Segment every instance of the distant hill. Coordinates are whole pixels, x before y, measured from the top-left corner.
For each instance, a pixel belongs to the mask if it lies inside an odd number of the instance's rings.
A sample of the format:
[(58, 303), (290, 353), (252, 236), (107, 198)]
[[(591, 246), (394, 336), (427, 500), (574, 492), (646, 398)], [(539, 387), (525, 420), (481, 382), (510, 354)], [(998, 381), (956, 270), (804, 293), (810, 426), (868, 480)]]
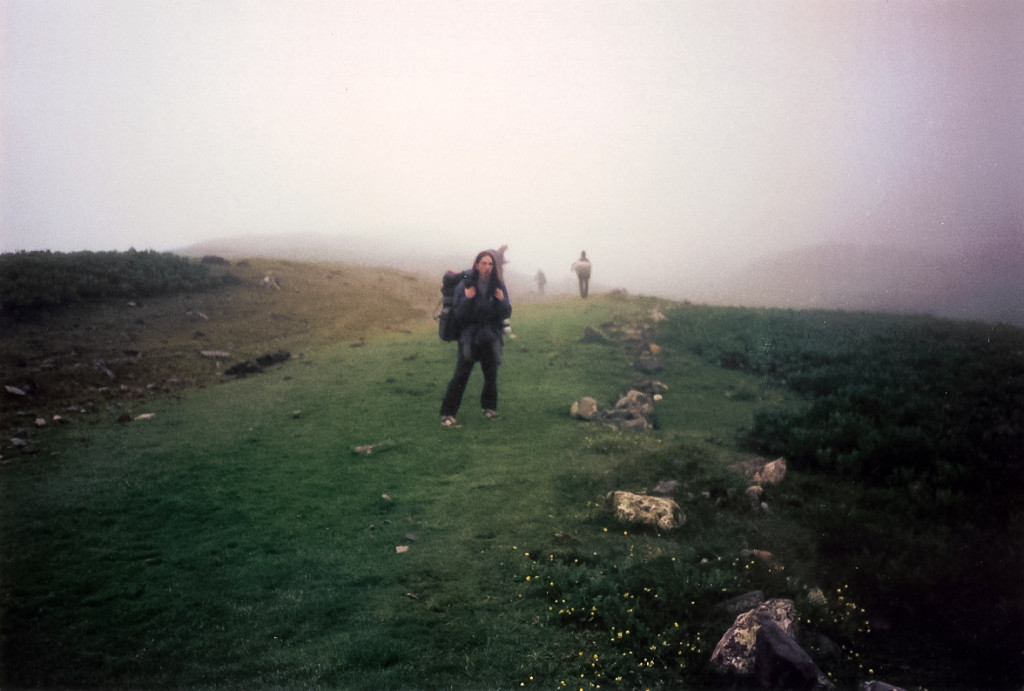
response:
[(958, 255), (891, 247), (870, 247), (848, 244), (828, 244), (803, 248), (760, 259), (703, 286), (694, 297), (700, 300), (721, 304), (809, 309), (814, 308), (905, 313), (925, 313), (943, 317), (1009, 323), (1024, 327), (1024, 248), (1018, 242)]
[[(354, 235), (336, 236), (312, 233), (300, 233), (284, 235), (238, 236), (215, 239), (176, 249), (175, 253), (190, 257), (213, 255), (234, 259), (269, 258), (308, 262), (340, 262), (376, 266), (391, 267), (426, 277), (439, 276), (447, 269), (459, 270), (470, 267), (474, 250), (466, 252), (446, 246), (431, 246), (427, 243), (408, 242), (397, 246), (392, 242), (384, 242), (379, 239)], [(535, 278), (506, 266), (506, 282), (516, 302), (537, 299)], [(546, 292), (553, 295), (561, 295), (575, 288), (574, 280), (549, 280)]]
[[(707, 267), (701, 272), (659, 279), (656, 291), (635, 285), (593, 285), (595, 293), (617, 288), (672, 299), (724, 305), (930, 314), (943, 317), (1024, 325), (1024, 242), (1011, 237), (1003, 243), (963, 254), (889, 246), (867, 246), (855, 244), (823, 244), (788, 250), (760, 258), (742, 266)], [(460, 249), (411, 241), (396, 248), (393, 242), (361, 236), (336, 236), (307, 234), (223, 238), (196, 244), (176, 251), (187, 256), (220, 255), (233, 258), (262, 257), (301, 261), (338, 261), (393, 267), (428, 277), (450, 268), (464, 268), (470, 258)], [(506, 280), (517, 301), (537, 299), (534, 275), (517, 271), (512, 247), (513, 264), (507, 268)], [(549, 277), (547, 293), (561, 295), (575, 291), (574, 282), (565, 276)]]

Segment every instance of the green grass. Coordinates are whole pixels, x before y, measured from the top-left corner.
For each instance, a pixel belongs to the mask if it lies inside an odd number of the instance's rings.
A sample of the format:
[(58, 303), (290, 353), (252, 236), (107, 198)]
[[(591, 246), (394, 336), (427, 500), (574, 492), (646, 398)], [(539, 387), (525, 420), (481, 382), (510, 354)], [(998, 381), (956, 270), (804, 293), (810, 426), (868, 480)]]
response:
[[(629, 371), (624, 353), (616, 346), (581, 346), (578, 339), (593, 311), (537, 307), (541, 319), (519, 318), (502, 370), (502, 419), (494, 424), (477, 415), (478, 373), (473, 376), (463, 409), (464, 429), (443, 430), (436, 411), (453, 363), (453, 350), (430, 333), (386, 338), (360, 349), (345, 344), (261, 375), (191, 394), (181, 404), (155, 403), (131, 412), (156, 412), (153, 420), (75, 426), (50, 436), (54, 454), (33, 457), (4, 468), (5, 666), (9, 685), (174, 686), (322, 685), (336, 687), (497, 686), (556, 675), (566, 633), (538, 622), (545, 610), (522, 596), (520, 544), (545, 544), (587, 513), (590, 497), (568, 496), (561, 474), (599, 470), (579, 467), (592, 427), (568, 419), (568, 406), (579, 394), (594, 393), (610, 405)], [(393, 445), (369, 456), (353, 453), (354, 446), (384, 442)], [(411, 552), (397, 555), (394, 548), (405, 543)]]
[[(870, 520), (867, 507), (880, 498), (855, 483), (794, 474), (768, 495), (773, 514), (753, 514), (741, 493), (746, 483), (726, 466), (747, 457), (739, 441), (760, 410), (803, 410), (807, 404), (768, 375), (720, 368), (717, 353), (741, 349), (735, 333), (763, 334), (766, 313), (673, 307), (655, 300), (615, 296), (517, 307), (499, 378), (501, 420), (488, 422), (479, 413), (480, 372), (469, 381), (457, 431), (440, 428), (438, 406), (454, 363), (453, 345), (440, 343), (430, 328), (319, 348), (262, 374), (187, 393), (182, 401), (139, 401), (130, 413), (154, 412), (154, 418), (118, 425), (113, 413), (50, 431), (36, 456), (16, 456), (2, 468), (3, 687), (418, 688), (704, 687), (725, 684), (708, 669), (709, 652), (732, 618), (720, 602), (751, 589), (796, 598), (808, 625), (847, 647), (839, 657), (821, 662), (842, 686), (875, 676), (938, 688), (942, 672), (964, 674), (943, 650), (874, 663), (859, 601), (871, 577), (858, 572), (856, 555), (837, 555), (842, 568), (827, 568), (832, 555), (817, 526)], [(570, 419), (569, 405), (586, 394), (608, 407), (641, 376), (616, 329), (648, 318), (656, 306), (672, 316), (657, 333), (663, 367), (655, 376), (669, 386), (650, 433), (625, 433)], [(616, 489), (644, 491), (664, 478), (678, 479), (687, 525), (665, 535), (616, 525), (602, 510), (604, 493)], [(770, 549), (785, 567), (781, 571), (739, 556), (742, 549)], [(582, 342), (588, 325), (612, 336), (606, 345)], [(814, 586), (829, 594), (825, 605), (814, 606), (807, 595)], [(932, 549), (954, 555), (955, 546), (928, 539)], [(352, 450), (364, 444), (383, 444), (369, 456)]]

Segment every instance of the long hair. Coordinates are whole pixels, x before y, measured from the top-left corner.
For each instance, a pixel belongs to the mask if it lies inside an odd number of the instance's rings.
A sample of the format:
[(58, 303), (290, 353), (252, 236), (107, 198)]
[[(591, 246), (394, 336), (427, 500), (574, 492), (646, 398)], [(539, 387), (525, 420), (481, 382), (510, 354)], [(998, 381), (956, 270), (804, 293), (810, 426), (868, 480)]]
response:
[(500, 287), (500, 281), (497, 260), (493, 252), (488, 250), (485, 250), (478, 253), (473, 263), (472, 275), (471, 278), (472, 285), (476, 285), (479, 281), (480, 277), (478, 266), (479, 262), (486, 256), (491, 258), (494, 265), (490, 276), (487, 290), (487, 294), (493, 294), (496, 288)]

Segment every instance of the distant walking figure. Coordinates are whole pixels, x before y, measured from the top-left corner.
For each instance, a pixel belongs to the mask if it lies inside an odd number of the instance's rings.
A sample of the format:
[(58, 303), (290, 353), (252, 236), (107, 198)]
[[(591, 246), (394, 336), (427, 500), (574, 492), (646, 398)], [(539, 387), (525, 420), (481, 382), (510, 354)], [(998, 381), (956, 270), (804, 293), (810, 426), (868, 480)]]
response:
[(539, 269), (535, 277), (538, 287), (539, 292), (542, 296), (544, 294), (546, 283), (546, 277), (543, 271)]
[(571, 270), (577, 273), (579, 284), (579, 290), (581, 298), (587, 298), (589, 290), (589, 281), (591, 273), (591, 263), (587, 256), (585, 251), (582, 251), (579, 259), (571, 265)]

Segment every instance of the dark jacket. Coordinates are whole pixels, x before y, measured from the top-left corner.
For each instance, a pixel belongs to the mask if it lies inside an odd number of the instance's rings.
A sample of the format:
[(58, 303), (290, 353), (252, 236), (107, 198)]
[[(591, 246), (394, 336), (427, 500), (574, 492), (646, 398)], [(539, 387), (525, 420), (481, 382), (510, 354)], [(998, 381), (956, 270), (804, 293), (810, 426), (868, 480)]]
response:
[(459, 343), (460, 353), (468, 359), (479, 360), (481, 348), (491, 347), (499, 362), (503, 343), (503, 322), (511, 316), (512, 308), (506, 286), (502, 283), (498, 284), (505, 297), (499, 301), (493, 293), (485, 294), (478, 290), (473, 300), (466, 297), (467, 278), (456, 287), (453, 302), (453, 313), (460, 329)]

